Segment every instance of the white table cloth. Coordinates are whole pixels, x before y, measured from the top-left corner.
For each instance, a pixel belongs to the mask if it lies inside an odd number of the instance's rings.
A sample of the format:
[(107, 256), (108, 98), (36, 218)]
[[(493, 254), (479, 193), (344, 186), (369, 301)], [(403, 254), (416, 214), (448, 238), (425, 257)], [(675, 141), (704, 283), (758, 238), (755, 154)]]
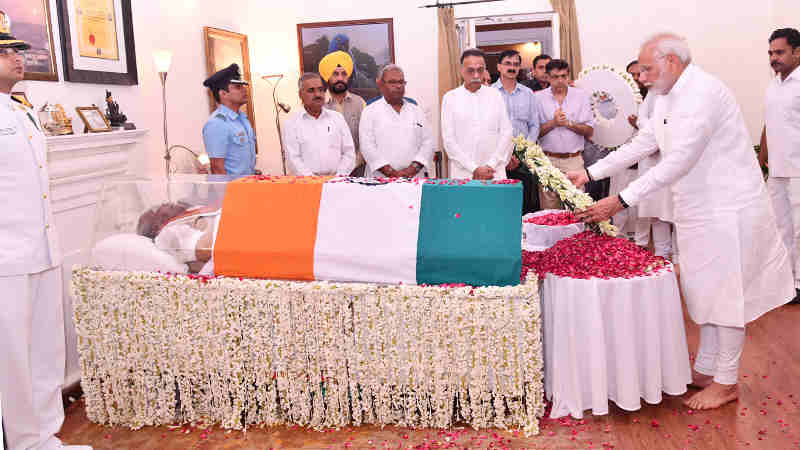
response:
[(677, 396), (685, 393), (691, 380), (691, 372), (678, 284), (674, 272), (665, 270), (657, 275), (627, 279), (571, 279), (548, 274), (543, 282), (542, 291), (545, 358), (545, 388), (548, 398), (553, 402), (551, 419), (568, 415), (581, 419), (585, 410), (590, 409), (594, 415), (607, 414), (609, 399), (628, 412), (641, 408), (640, 398), (651, 404), (661, 403), (662, 392)]

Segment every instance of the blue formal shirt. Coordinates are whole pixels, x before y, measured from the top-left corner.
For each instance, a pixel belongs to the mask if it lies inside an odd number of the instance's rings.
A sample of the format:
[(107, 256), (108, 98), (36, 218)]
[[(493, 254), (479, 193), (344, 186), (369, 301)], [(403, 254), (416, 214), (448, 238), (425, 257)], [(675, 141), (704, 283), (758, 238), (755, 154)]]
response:
[(224, 158), (224, 166), (228, 175), (241, 176), (250, 175), (254, 173), (256, 159), (255, 146), (255, 133), (245, 113), (233, 111), (224, 105), (220, 105), (213, 113), (203, 128), (203, 138), (206, 151), (210, 158)]
[(500, 79), (491, 86), (498, 89), (504, 100), (509, 118), (512, 124), (514, 138), (522, 135), (532, 142), (536, 142), (538, 138), (540, 127), (540, 117), (537, 100), (532, 90), (518, 82), (513, 91), (509, 94), (503, 87)]

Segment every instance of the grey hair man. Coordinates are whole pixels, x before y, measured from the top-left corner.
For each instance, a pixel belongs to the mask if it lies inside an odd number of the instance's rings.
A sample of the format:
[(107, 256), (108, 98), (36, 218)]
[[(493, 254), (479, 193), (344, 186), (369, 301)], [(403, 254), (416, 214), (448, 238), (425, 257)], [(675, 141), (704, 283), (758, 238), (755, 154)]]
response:
[(636, 205), (649, 194), (666, 187), (671, 189), (681, 272), (680, 282), (690, 316), (700, 327), (700, 341), (691, 381), (693, 386), (702, 389), (684, 402), (692, 409), (714, 409), (738, 398), (738, 370), (744, 342), (746, 324), (792, 299), (795, 294), (790, 257), (777, 232), (776, 220), (762, 175), (752, 151), (751, 140), (740, 108), (732, 92), (719, 80), (693, 64), (687, 41), (675, 34), (661, 33), (645, 41), (640, 51), (641, 80), (657, 98), (652, 118), (632, 141), (583, 171), (569, 172), (568, 176), (576, 185), (615, 174), (660, 149), (661, 161), (615, 196), (606, 198), (576, 215), (583, 220), (591, 222), (604, 220), (629, 205)]
[(383, 96), (366, 107), (362, 114), (359, 133), (362, 151), (367, 164), (366, 177), (391, 177), (412, 178), (424, 173), (423, 169), (427, 168), (428, 173), (432, 173), (432, 161), (434, 149), (434, 140), (423, 109), (414, 102), (409, 101), (404, 97), (406, 84), (403, 70), (399, 65), (391, 64), (381, 68), (376, 82)]
[(323, 175), (335, 175), (348, 176), (355, 166), (355, 150), (349, 127), (340, 113), (324, 108), (326, 88), (320, 75), (315, 73), (304, 73), (298, 81), (299, 95), (304, 107), (288, 117), (283, 127), (283, 142), (287, 157), (289, 167), (293, 174), (302, 176)]

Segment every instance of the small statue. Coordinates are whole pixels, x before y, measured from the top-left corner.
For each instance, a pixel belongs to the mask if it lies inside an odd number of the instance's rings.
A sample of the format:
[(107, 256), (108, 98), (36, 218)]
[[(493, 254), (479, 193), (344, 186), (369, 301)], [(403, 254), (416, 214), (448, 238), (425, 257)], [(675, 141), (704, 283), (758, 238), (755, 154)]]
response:
[(112, 95), (110, 91), (106, 91), (106, 99), (107, 107), (106, 116), (110, 123), (111, 127), (125, 127), (125, 129), (128, 129), (126, 122), (127, 118), (125, 115), (120, 112), (118, 103), (113, 100)]

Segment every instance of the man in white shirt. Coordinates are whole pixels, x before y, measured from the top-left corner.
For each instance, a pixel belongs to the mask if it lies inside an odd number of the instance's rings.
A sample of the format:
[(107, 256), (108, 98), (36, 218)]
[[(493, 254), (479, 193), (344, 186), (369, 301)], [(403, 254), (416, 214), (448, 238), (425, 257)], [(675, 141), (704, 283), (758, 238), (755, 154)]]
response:
[(462, 178), (482, 180), (506, 179), (505, 168), (510, 159), (512, 150), (512, 128), (502, 96), (497, 90), (482, 84), (482, 77), (486, 70), (485, 55), (480, 49), (466, 49), (461, 56), (461, 74), (464, 80), (464, 84), (446, 93), (443, 97), (441, 111), (441, 123), (444, 146), (449, 158), (449, 177), (454, 178)]
[(690, 316), (700, 327), (700, 342), (692, 376), (693, 386), (703, 389), (684, 402), (692, 409), (710, 409), (738, 399), (738, 370), (744, 342), (746, 324), (790, 300), (794, 295), (790, 258), (778, 235), (776, 221), (765, 184), (753, 153), (750, 137), (741, 111), (732, 92), (720, 81), (691, 63), (691, 53), (685, 40), (673, 34), (661, 34), (645, 41), (640, 52), (641, 79), (648, 87), (651, 95), (658, 95), (653, 115), (633, 140), (586, 169), (567, 174), (576, 185), (617, 173), (660, 149), (661, 161), (615, 196), (605, 198), (576, 215), (586, 222), (604, 221), (628, 205), (636, 205), (649, 194), (666, 187), (672, 191), (674, 217), (680, 254), (681, 286)]
[[(554, 166), (564, 172), (581, 169), (585, 166), (582, 154), (587, 138), (592, 136), (594, 124), (594, 116), (591, 109), (589, 94), (579, 88), (569, 87), (569, 65), (565, 60), (553, 59), (546, 65), (550, 87), (536, 93), (540, 115), (539, 144)], [(542, 209), (561, 209), (562, 205), (557, 194), (540, 188), (540, 205)]]
[(287, 119), (283, 126), (283, 142), (287, 157), (289, 167), (293, 174), (301, 176), (324, 175), (348, 176), (355, 167), (355, 153), (353, 140), (346, 122), (340, 113), (323, 107), (325, 100), (325, 88), (320, 75), (313, 73), (304, 73), (298, 82), (299, 94), (304, 108), (296, 112)]
[(374, 178), (385, 177), (411, 178), (424, 174), (423, 168), (427, 168), (428, 173), (433, 173), (432, 164), (434, 142), (422, 108), (404, 99), (406, 81), (401, 66), (390, 64), (381, 69), (376, 80), (383, 97), (368, 105), (361, 114), (360, 133), (361, 150), (366, 162), (366, 176)]
[(767, 88), (765, 106), (765, 126), (762, 132), (759, 161), (770, 169), (767, 183), (781, 236), (792, 259), (796, 293), (793, 303), (800, 302), (800, 67), (800, 32), (796, 29), (786, 28), (774, 31), (769, 39), (769, 53), (771, 68), (776, 71), (776, 76)]
[(91, 449), (85, 446), (64, 446), (55, 435), (62, 426), (64, 415), (61, 393), (65, 366), (65, 341), (62, 291), (61, 260), (51, 204), (45, 140), (33, 111), (12, 99), (10, 93), (14, 85), (24, 78), (24, 52), (30, 45), (10, 35), (10, 19), (0, 10), (0, 195), (3, 199), (5, 212), (0, 217), (0, 291), (3, 297), (0, 312), (0, 395), (3, 429), (9, 450)]

